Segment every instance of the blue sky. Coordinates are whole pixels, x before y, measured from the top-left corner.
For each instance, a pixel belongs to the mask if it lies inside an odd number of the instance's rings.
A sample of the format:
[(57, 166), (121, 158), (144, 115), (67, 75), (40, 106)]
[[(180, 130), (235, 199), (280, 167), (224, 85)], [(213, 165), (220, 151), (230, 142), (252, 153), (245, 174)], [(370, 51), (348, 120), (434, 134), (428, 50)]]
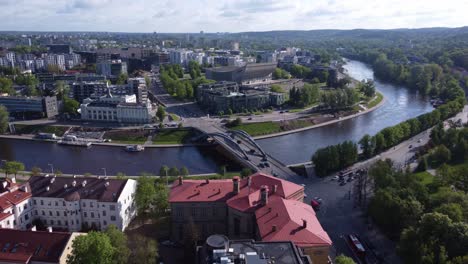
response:
[(286, 30), (334, 29), (372, 28), (380, 28), (384, 29), (395, 28), (446, 27), (468, 26), (468, 0), (332, 0), (172, 0), (0, 0), (0, 30), (72, 31), (169, 32), (228, 32)]

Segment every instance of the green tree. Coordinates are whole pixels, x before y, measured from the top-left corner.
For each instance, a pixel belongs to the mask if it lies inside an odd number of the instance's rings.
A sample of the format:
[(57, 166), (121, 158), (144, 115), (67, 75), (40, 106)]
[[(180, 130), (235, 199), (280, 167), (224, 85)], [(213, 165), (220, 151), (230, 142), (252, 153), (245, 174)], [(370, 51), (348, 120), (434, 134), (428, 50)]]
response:
[(339, 255), (335, 260), (335, 264), (355, 264), (354, 260), (351, 258), (343, 255)]
[(14, 174), (15, 179), (19, 171), (24, 171), (25, 169), (25, 167), (23, 163), (15, 161), (8, 161), (4, 163), (2, 168), (5, 172), (6, 175), (10, 174)]
[(13, 88), (12, 89), (13, 83), (10, 78), (4, 78), (0, 77), (0, 93), (5, 93), (11, 95), (13, 95), (15, 92)]
[(0, 133), (2, 134), (7, 132), (8, 128), (9, 118), (9, 114), (5, 106), (1, 105), (0, 106)]
[(122, 85), (126, 84), (126, 83), (128, 79), (128, 75), (123, 73), (119, 74), (119, 75), (116, 81), (117, 86), (118, 85)]
[(136, 235), (132, 240), (135, 246), (135, 250), (132, 255), (130, 259), (130, 263), (135, 264), (154, 264), (158, 263), (159, 254), (158, 251), (158, 245), (156, 240), (142, 235)]
[(159, 176), (169, 176), (168, 171), (169, 173), (169, 168), (165, 165), (164, 165), (160, 168), (159, 172)]
[(69, 90), (70, 89), (68, 85), (63, 81), (56, 81), (55, 85), (56, 91), (56, 95), (58, 100), (63, 100), (68, 96)]
[(242, 169), (240, 174), (242, 178), (244, 178), (250, 176), (252, 174), (252, 170), (249, 168), (244, 168)]
[(153, 204), (156, 194), (154, 179), (151, 178), (146, 176), (142, 176), (137, 179), (137, 190), (135, 198), (136, 203), (137, 207), (139, 213), (142, 213), (151, 212)]
[(111, 224), (112, 225), (109, 225), (105, 232), (105, 233), (108, 237), (114, 249), (112, 257), (112, 263), (120, 264), (124, 264), (128, 263), (128, 259), (130, 255), (130, 250), (127, 245), (127, 238), (125, 234), (119, 230), (117, 228), (115, 225)]
[(180, 174), (178, 169), (176, 168), (178, 167), (171, 167), (169, 170), (169, 175), (172, 176), (179, 176)]
[(99, 232), (93, 232), (93, 231), (85, 235), (81, 235), (75, 238), (72, 245), (72, 254), (68, 256), (67, 263), (72, 264), (81, 264), (85, 263), (90, 264), (113, 264), (114, 249), (109, 238), (106, 234)]
[(168, 203), (169, 195), (168, 186), (167, 186), (163, 184), (156, 184), (155, 187), (156, 193), (154, 199), (153, 205), (154, 205), (155, 212), (157, 216), (161, 216), (165, 214), (169, 208), (169, 201)]
[(31, 175), (34, 176), (40, 176), (42, 172), (42, 169), (36, 166), (35, 166), (31, 168)]
[(64, 98), (63, 103), (63, 112), (66, 113), (73, 115), (76, 115), (77, 113), (77, 111), (80, 106), (79, 102), (73, 99), (68, 98)]
[(157, 113), (156, 114), (158, 118), (161, 122), (163, 122), (166, 116), (166, 112), (164, 107), (161, 105), (159, 105), (157, 109)]
[(375, 151), (376, 145), (375, 138), (370, 136), (370, 135), (367, 134), (363, 136), (363, 137), (359, 142), (360, 146), (362, 150), (362, 153), (365, 158), (371, 158), (373, 155)]
[(454, 222), (459, 222), (463, 220), (463, 209), (461, 205), (457, 203), (448, 203), (440, 206), (434, 209), (435, 212), (440, 213), (446, 215)]
[(189, 171), (188, 171), (187, 167), (183, 166), (180, 170), (180, 171), (181, 176), (187, 176), (189, 175)]
[(437, 166), (447, 162), (450, 161), (451, 157), (451, 151), (444, 145), (440, 145), (435, 148), (430, 155), (430, 159), (431, 163), (433, 166)]

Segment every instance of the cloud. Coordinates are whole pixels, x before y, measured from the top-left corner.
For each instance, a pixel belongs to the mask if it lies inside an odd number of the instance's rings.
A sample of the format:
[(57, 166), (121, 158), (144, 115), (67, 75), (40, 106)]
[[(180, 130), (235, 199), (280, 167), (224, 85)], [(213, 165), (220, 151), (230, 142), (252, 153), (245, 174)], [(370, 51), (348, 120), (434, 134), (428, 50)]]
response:
[(51, 31), (56, 30), (151, 32), (198, 32), (202, 29), (206, 32), (228, 32), (284, 30), (304, 30), (326, 28), (348, 29), (353, 28), (383, 28), (449, 26), (454, 27), (468, 25), (468, 17), (465, 13), (468, 8), (468, 2), (464, 0), (378, 0), (370, 2), (365, 0), (215, 0), (65, 0), (0, 0), (0, 15), (2, 19), (0, 30), (28, 30)]

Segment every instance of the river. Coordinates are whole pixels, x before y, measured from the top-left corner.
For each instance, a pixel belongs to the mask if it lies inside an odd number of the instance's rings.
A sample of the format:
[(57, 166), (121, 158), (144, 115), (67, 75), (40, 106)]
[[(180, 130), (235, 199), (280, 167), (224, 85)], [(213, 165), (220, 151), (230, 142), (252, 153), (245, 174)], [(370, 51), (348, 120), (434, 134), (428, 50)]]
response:
[[(186, 166), (192, 174), (210, 173), (218, 170), (219, 166), (226, 164), (229, 162), (210, 147), (147, 148), (144, 152), (134, 153), (126, 153), (123, 148), (104, 146), (93, 146), (89, 148), (72, 147), (36, 141), (0, 139), (0, 160), (15, 160), (23, 162), (29, 170), (32, 166), (38, 166), (45, 170), (49, 169), (48, 164), (53, 164), (55, 169), (67, 173), (82, 173), (103, 174), (102, 168), (106, 168), (108, 175), (114, 175), (118, 172), (122, 172), (128, 175), (138, 175), (142, 172), (157, 173), (162, 165), (181, 167)], [(404, 87), (388, 84), (375, 80), (376, 88), (383, 93), (386, 99), (385, 104), (373, 112), (330, 125), (296, 133), (257, 141), (265, 151), (287, 164), (293, 164), (308, 161), (313, 153), (319, 148), (338, 143), (347, 140), (358, 140), (367, 133), (372, 135), (384, 128), (432, 110), (431, 106), (426, 99), (414, 94)], [(359, 80), (373, 78), (373, 70), (364, 64), (356, 61), (350, 61), (344, 66), (351, 77)]]
[(386, 127), (391, 126), (424, 113), (432, 111), (433, 108), (427, 99), (411, 91), (405, 87), (382, 82), (374, 78), (372, 69), (366, 64), (356, 61), (349, 61), (344, 67), (352, 78), (359, 80), (368, 79), (374, 79), (376, 87), (386, 98), (384, 104), (377, 109), (369, 113), (326, 126), (273, 138), (262, 139), (257, 141), (265, 151), (286, 164), (294, 164), (309, 161), (312, 155), (317, 149), (342, 142), (346, 140), (352, 140), (357, 142), (363, 135), (368, 134), (372, 135)]

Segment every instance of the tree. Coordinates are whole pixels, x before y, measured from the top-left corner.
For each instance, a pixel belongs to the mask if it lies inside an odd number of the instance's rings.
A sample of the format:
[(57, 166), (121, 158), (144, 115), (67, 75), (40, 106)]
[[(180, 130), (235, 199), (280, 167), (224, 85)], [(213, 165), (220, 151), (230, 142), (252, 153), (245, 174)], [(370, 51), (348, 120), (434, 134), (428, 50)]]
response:
[(178, 167), (171, 167), (169, 171), (169, 175), (172, 176), (179, 176), (180, 174), (178, 169), (176, 168)]
[(59, 100), (63, 100), (68, 96), (69, 90), (69, 86), (63, 81), (56, 81), (55, 86), (57, 99)]
[(77, 113), (77, 111), (80, 106), (79, 102), (73, 99), (68, 98), (64, 98), (63, 103), (64, 103), (63, 108), (63, 112), (72, 115), (76, 115)]
[(359, 142), (364, 158), (369, 158), (373, 156), (375, 149), (376, 145), (375, 138), (370, 136), (370, 135), (367, 134), (363, 136), (363, 137)]
[(112, 225), (109, 225), (105, 232), (105, 233), (108, 237), (114, 249), (112, 259), (113, 263), (121, 264), (125, 264), (128, 263), (128, 259), (130, 255), (130, 250), (127, 245), (127, 238), (125, 234), (119, 230), (117, 228), (115, 225), (111, 224)]
[(271, 92), (281, 93), (285, 93), (284, 89), (279, 85), (275, 84), (271, 85)]
[(158, 249), (158, 245), (156, 240), (142, 235), (135, 235), (132, 241), (135, 245), (135, 250), (132, 255), (130, 259), (130, 263), (139, 264), (156, 264), (159, 256)]
[(8, 128), (9, 118), (9, 114), (5, 106), (1, 105), (0, 106), (0, 133), (2, 134), (7, 132)]
[(36, 166), (35, 166), (31, 168), (31, 175), (34, 176), (40, 176), (42, 171), (42, 169)]
[(0, 77), (0, 93), (5, 93), (11, 95), (13, 95), (15, 92), (13, 88), (12, 89), (13, 82), (8, 78), (4, 78)]
[(160, 216), (165, 214), (169, 207), (168, 197), (169, 198), (168, 186), (167, 186), (163, 184), (156, 184), (155, 187), (156, 193), (153, 204), (156, 215)]
[(355, 264), (354, 260), (351, 258), (343, 255), (339, 255), (335, 260), (335, 264)]
[(146, 213), (147, 211), (151, 211), (154, 200), (156, 195), (156, 191), (154, 181), (155, 180), (146, 176), (142, 176), (138, 178), (137, 183), (137, 190), (135, 198), (136, 203), (137, 207), (139, 213)]
[(156, 114), (158, 118), (161, 122), (163, 122), (165, 117), (166, 117), (166, 113), (165, 108), (161, 105), (159, 105), (157, 109), (157, 113)]
[(119, 75), (116, 81), (117, 86), (118, 85), (122, 85), (126, 84), (128, 77), (128, 75), (123, 73), (122, 73), (120, 74)]
[(67, 263), (72, 264), (81, 264), (85, 263), (92, 264), (109, 264), (113, 263), (114, 249), (109, 238), (106, 234), (100, 232), (96, 232), (92, 231), (86, 235), (81, 235), (75, 238), (72, 245), (72, 254), (67, 258)]
[(446, 215), (454, 222), (459, 222), (463, 220), (463, 210), (460, 204), (456, 203), (448, 203), (440, 206), (434, 209), (435, 212), (440, 213)]
[(24, 171), (25, 169), (25, 167), (23, 163), (15, 161), (8, 161), (4, 163), (3, 167), (2, 167), (5, 172), (6, 175), (10, 174), (14, 174), (15, 179), (19, 171)]
[(187, 176), (189, 175), (189, 171), (188, 171), (187, 167), (183, 166), (180, 170), (180, 171), (181, 176)]
[(441, 145), (437, 147), (436, 147), (432, 153), (431, 152), (430, 158), (429, 158), (432, 164), (432, 165), (437, 166), (447, 162), (450, 161), (451, 157), (451, 152), (445, 145)]
[(169, 173), (169, 168), (165, 165), (164, 165), (160, 168), (159, 172), (159, 176), (169, 176), (168, 171)]
[(242, 178), (244, 178), (250, 176), (252, 174), (252, 170), (249, 168), (244, 168), (242, 169), (240, 174)]

